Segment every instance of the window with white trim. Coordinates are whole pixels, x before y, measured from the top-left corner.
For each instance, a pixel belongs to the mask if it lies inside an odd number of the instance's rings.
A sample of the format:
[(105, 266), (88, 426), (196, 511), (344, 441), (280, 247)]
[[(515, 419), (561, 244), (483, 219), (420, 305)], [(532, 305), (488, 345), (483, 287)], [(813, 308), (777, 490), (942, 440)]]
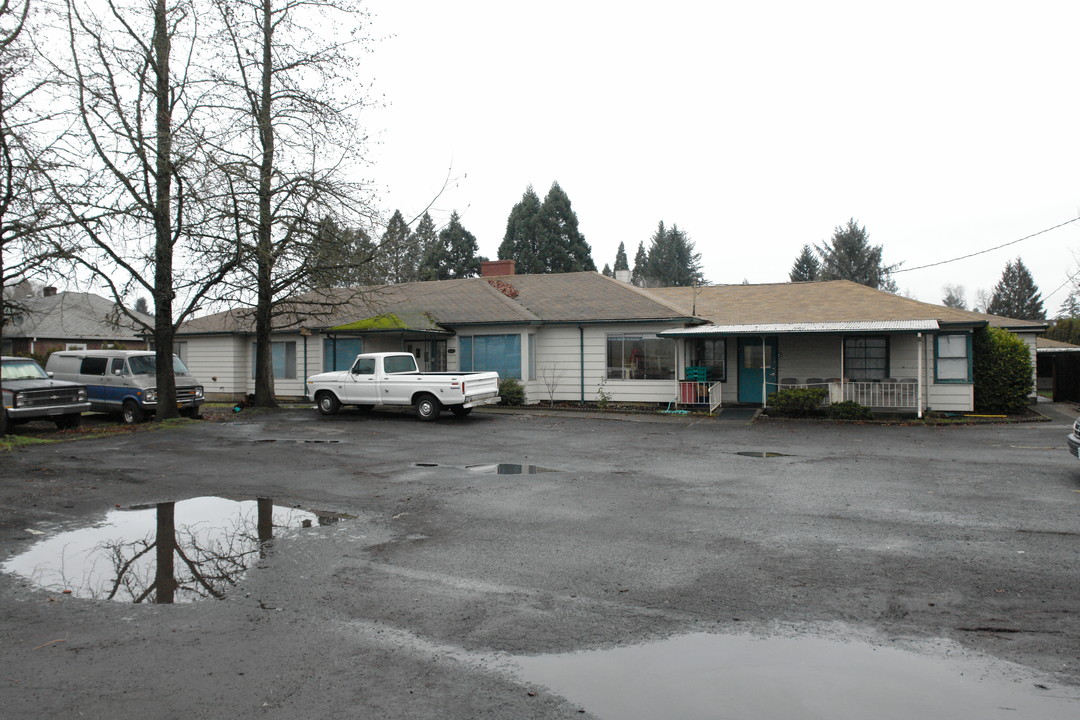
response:
[(854, 381), (883, 381), (889, 374), (888, 351), (888, 338), (884, 336), (856, 336), (844, 338), (844, 374), (847, 379)]
[(659, 338), (654, 334), (608, 334), (607, 339), (607, 378), (620, 380), (655, 379), (675, 379), (675, 342), (669, 339)]
[(970, 365), (969, 361), (970, 349), (970, 335), (966, 333), (956, 333), (954, 334), (939, 334), (936, 339), (936, 377), (937, 381), (954, 382), (970, 382)]

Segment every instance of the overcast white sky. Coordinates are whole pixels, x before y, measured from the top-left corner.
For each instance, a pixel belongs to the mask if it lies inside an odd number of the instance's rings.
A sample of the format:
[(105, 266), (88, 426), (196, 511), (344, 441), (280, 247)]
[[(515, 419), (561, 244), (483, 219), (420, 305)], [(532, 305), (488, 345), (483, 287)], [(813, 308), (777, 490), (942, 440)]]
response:
[[(494, 260), (510, 211), (530, 183), (542, 198), (555, 180), (567, 191), (598, 268), (612, 263), (620, 240), (631, 258), (661, 220), (686, 230), (702, 255), (705, 275), (712, 283), (783, 282), (803, 244), (823, 242), (851, 216), (866, 227), (872, 243), (884, 247), (886, 261), (914, 267), (998, 246), (1080, 216), (1080, 95), (1077, 91), (1080, 3), (1074, 1), (798, 2), (548, 0), (542, 3), (482, 0), (369, 0), (375, 51), (364, 58), (364, 73), (388, 104), (365, 115), (373, 139), (371, 176), (383, 187), (382, 207), (414, 216), (432, 201), (452, 165), (453, 187), (436, 199), (432, 212), (440, 224), (456, 209), (486, 255)], [(921, 300), (939, 303), (946, 283), (965, 285), (970, 308), (977, 288), (992, 289), (1008, 260), (1022, 256), (1045, 297), (1064, 284), (1079, 266), (1079, 223), (969, 260), (896, 275), (902, 289)], [(1047, 312), (1056, 313), (1067, 287), (1046, 300)]]

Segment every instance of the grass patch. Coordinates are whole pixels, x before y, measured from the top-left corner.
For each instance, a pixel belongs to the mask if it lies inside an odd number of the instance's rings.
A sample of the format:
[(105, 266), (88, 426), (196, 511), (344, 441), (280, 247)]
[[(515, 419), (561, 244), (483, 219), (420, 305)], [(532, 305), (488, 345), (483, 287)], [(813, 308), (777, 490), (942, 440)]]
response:
[(5, 452), (24, 447), (33, 445), (48, 444), (57, 441), (54, 439), (50, 439), (13, 434), (8, 434), (0, 439), (0, 452)]

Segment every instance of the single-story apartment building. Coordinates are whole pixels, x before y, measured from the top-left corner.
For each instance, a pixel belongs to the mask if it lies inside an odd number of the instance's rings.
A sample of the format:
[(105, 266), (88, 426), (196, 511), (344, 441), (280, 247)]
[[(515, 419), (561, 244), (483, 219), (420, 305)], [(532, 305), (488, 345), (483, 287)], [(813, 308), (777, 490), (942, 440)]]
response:
[[(493, 370), (523, 382), (528, 402), (555, 401), (665, 403), (700, 406), (765, 405), (770, 394), (783, 387), (819, 385), (828, 388), (830, 400), (851, 399), (872, 407), (911, 411), (971, 411), (974, 406), (972, 378), (972, 332), (988, 324), (1008, 328), (1029, 342), (1034, 360), (1035, 338), (1045, 324), (1001, 318), (924, 303), (845, 281), (643, 289), (593, 272), (516, 276), (505, 262), (486, 264), (484, 277), (339, 290), (296, 298), (273, 345), (276, 393), (283, 398), (303, 398), (306, 376), (347, 367), (358, 352), (401, 350), (412, 352), (426, 371)], [(251, 311), (234, 310), (188, 321), (177, 335), (187, 346), (187, 364), (213, 397), (232, 399), (253, 390), (254, 341)]]

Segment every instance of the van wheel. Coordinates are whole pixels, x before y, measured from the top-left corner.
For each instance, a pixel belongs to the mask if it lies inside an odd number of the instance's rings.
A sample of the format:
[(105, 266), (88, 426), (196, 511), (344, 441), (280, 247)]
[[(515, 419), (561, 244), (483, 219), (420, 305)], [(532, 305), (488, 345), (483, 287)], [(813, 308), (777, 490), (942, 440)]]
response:
[(333, 393), (327, 392), (322, 392), (317, 395), (316, 400), (318, 408), (321, 414), (326, 415), (332, 415), (337, 413), (341, 406), (341, 404)]
[(61, 430), (78, 428), (81, 424), (81, 414), (71, 414), (69, 415), (65, 415), (55, 420), (56, 427)]
[(459, 417), (464, 417), (468, 415), (472, 412), (473, 408), (471, 407), (464, 407), (460, 405), (451, 405), (450, 409), (454, 416)]
[(433, 396), (429, 394), (422, 394), (417, 398), (414, 409), (416, 417), (420, 420), (425, 421), (431, 421), (437, 419), (442, 409), (441, 403)]
[(134, 400), (128, 400), (123, 403), (122, 410), (122, 419), (125, 424), (137, 424), (143, 422), (145, 418), (145, 414), (141, 407)]

